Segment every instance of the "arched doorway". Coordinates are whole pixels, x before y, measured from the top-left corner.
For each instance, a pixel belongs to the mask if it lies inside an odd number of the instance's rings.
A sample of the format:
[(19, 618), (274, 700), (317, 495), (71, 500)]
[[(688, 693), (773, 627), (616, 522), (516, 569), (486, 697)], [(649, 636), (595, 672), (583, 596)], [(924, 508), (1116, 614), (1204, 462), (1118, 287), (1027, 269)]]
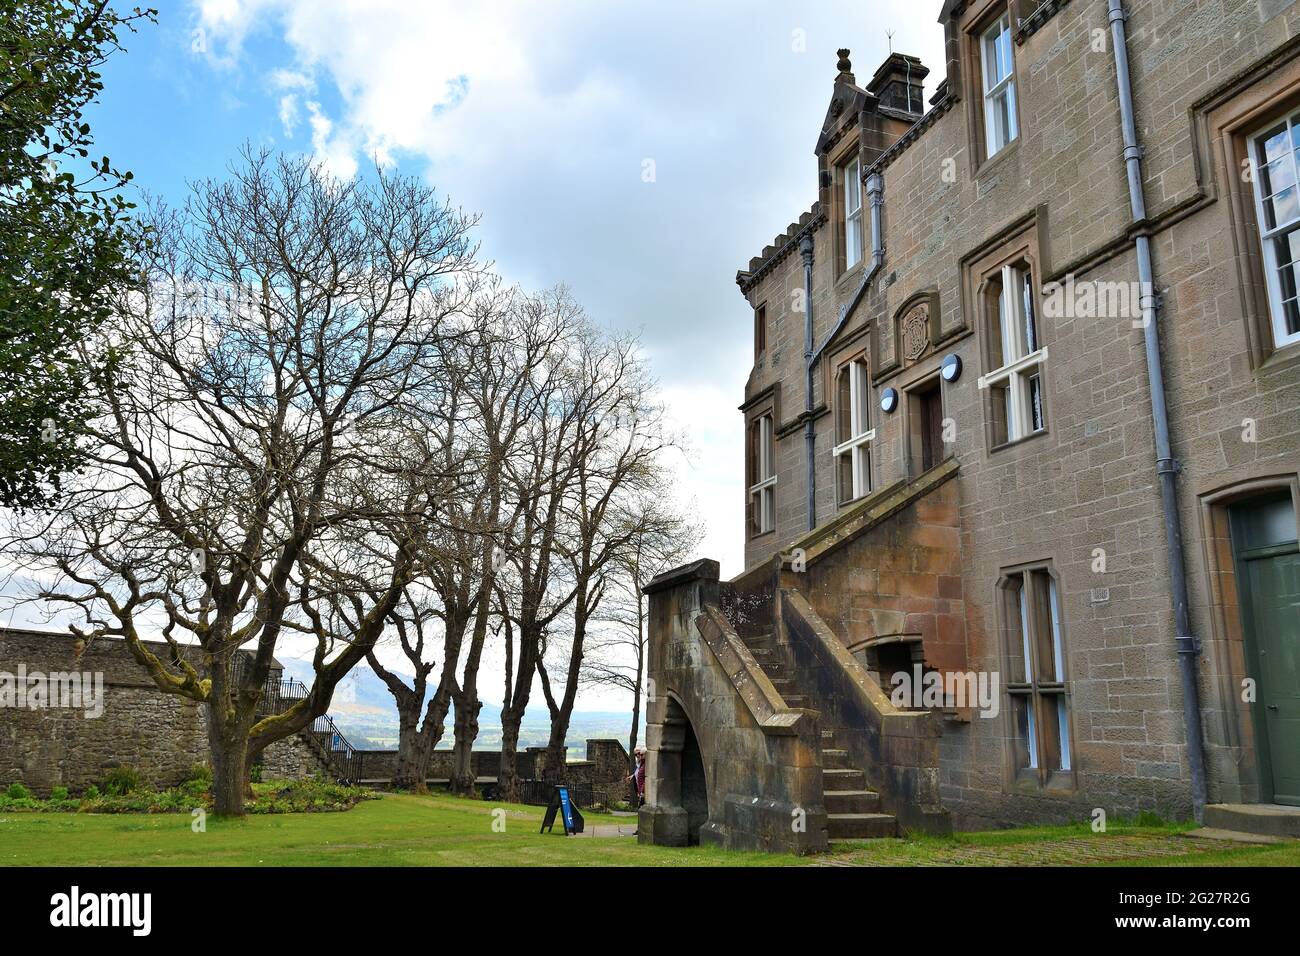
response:
[(683, 745), (681, 756), (681, 804), (687, 812), (687, 825), (688, 845), (698, 845), (700, 828), (708, 821), (708, 794), (702, 753), (694, 730), (685, 713), (681, 711), (685, 723)]
[(689, 716), (677, 698), (669, 694), (666, 701), (665, 713), (658, 747), (654, 755), (656, 762), (656, 791), (653, 796), (654, 812), (666, 819), (658, 841), (670, 845), (699, 845), (700, 830), (709, 819), (708, 790), (703, 751)]

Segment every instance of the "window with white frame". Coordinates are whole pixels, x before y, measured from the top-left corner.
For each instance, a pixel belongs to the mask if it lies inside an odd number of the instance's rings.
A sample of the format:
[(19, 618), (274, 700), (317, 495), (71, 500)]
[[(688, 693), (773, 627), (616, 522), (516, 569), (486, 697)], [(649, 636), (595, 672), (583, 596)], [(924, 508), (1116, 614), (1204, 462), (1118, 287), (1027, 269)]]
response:
[(998, 367), (983, 377), (982, 384), (989, 389), (992, 400), (993, 445), (997, 446), (1022, 439), (1045, 429), (1045, 394), (1043, 374), (1046, 353), (1041, 344), (1037, 324), (1036, 296), (1032, 272), (1026, 262), (1003, 266), (989, 282), (986, 294), (986, 325), (989, 341), (988, 364), (1000, 363)]
[(981, 38), (981, 63), (984, 92), (984, 120), (987, 156), (991, 157), (1017, 138), (1016, 98), (1010, 17), (1004, 14)]
[(842, 167), (845, 226), (844, 236), (845, 242), (845, 270), (852, 268), (862, 260), (864, 245), (862, 194), (859, 160), (855, 157)]
[(770, 413), (752, 419), (748, 434), (749, 528), (751, 536), (767, 533), (775, 529), (775, 489), (776, 483), (773, 420)]
[(851, 360), (838, 368), (836, 375), (835, 410), (836, 414), (836, 443), (833, 450), (836, 465), (839, 502), (844, 503), (861, 497), (870, 491), (870, 444), (876, 433), (870, 428), (869, 407), (870, 395), (868, 369), (865, 357)]
[(1249, 147), (1270, 310), (1275, 348), (1300, 342), (1300, 285), (1297, 280), (1300, 270), (1300, 172), (1297, 161), (1297, 152), (1300, 148), (1300, 113), (1274, 123), (1251, 138)]
[(1046, 785), (1055, 773), (1072, 770), (1072, 761), (1064, 643), (1057, 580), (1046, 567), (1015, 571), (1003, 578), (1008, 666), (1006, 688), (1010, 703), (1010, 719), (1015, 747), (1014, 767), (1017, 777), (1035, 777)]

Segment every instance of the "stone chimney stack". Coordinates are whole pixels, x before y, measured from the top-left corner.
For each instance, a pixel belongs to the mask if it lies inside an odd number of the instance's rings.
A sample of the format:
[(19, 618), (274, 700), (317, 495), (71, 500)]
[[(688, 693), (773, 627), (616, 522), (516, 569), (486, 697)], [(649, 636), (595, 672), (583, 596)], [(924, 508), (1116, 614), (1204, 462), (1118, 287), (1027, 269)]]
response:
[(877, 70), (865, 89), (879, 98), (880, 106), (918, 116), (924, 113), (923, 82), (929, 71), (917, 57), (899, 53), (892, 53)]

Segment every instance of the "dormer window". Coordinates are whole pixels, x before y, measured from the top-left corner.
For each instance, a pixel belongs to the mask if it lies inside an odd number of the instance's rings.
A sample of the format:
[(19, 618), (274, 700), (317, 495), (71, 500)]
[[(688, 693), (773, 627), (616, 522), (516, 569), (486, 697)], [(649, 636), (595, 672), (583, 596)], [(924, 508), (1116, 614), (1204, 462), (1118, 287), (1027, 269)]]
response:
[(851, 269), (863, 260), (863, 214), (862, 205), (861, 172), (858, 157), (853, 157), (841, 167), (844, 213), (844, 232), (845, 270)]

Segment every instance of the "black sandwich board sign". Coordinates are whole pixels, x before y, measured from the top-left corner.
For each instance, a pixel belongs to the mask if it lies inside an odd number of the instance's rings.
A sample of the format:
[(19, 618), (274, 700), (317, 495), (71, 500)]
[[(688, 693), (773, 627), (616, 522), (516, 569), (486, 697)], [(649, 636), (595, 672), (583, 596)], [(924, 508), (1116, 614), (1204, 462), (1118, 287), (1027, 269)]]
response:
[(563, 786), (556, 786), (553, 791), (548, 804), (540, 832), (553, 832), (553, 827), (558, 810), (565, 835), (571, 835), (584, 832), (584, 818), (570, 797), (567, 787)]

